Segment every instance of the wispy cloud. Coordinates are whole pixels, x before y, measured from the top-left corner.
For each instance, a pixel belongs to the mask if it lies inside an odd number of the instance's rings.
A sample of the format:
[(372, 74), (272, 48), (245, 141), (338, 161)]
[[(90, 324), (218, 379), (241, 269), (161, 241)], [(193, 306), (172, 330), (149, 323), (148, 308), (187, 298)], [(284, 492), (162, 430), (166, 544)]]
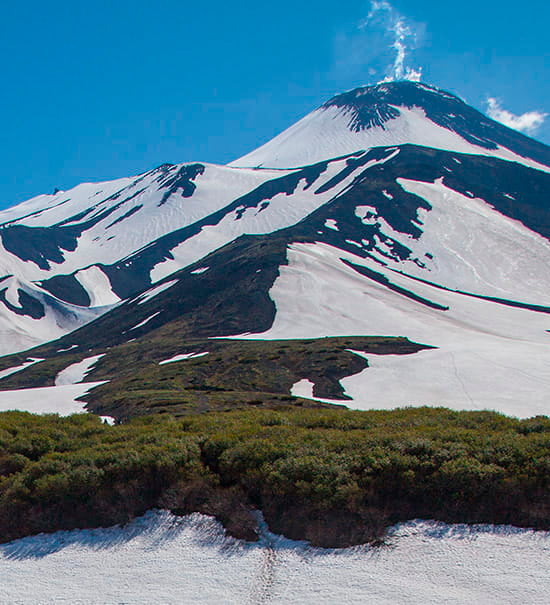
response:
[(497, 99), (492, 97), (487, 97), (486, 106), (487, 115), (493, 119), (513, 129), (530, 134), (535, 134), (536, 132), (544, 122), (549, 114), (538, 111), (531, 111), (518, 115), (512, 113), (501, 106), (501, 102)]
[(386, 0), (373, 0), (367, 17), (359, 25), (359, 29), (368, 32), (374, 30), (381, 30), (385, 33), (384, 38), (391, 41), (386, 50), (392, 50), (394, 54), (393, 60), (384, 74), (384, 81), (389, 81), (406, 79), (416, 81), (420, 81), (422, 74), (422, 67), (413, 68), (407, 65), (407, 61), (411, 52), (418, 48), (420, 35), (423, 30), (423, 26), (415, 24), (402, 15)]

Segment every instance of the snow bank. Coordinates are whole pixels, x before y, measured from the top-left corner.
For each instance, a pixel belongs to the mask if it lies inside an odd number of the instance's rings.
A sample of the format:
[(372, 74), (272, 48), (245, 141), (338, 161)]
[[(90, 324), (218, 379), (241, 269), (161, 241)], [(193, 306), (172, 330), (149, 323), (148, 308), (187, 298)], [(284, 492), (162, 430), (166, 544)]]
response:
[(334, 603), (392, 605), (467, 604), (471, 603), (509, 605), (520, 603), (547, 604), (550, 585), (547, 563), (550, 552), (550, 534), (501, 526), (469, 526), (417, 521), (398, 525), (392, 529), (389, 548), (358, 547), (336, 551), (308, 547), (306, 543), (291, 541), (264, 531), (259, 543), (251, 544), (224, 537), (222, 527), (212, 519), (198, 514), (177, 518), (165, 512), (150, 512), (126, 527), (66, 532), (36, 536), (0, 545), (0, 564), (3, 598), (8, 603), (29, 604), (52, 602), (93, 605), (109, 603), (144, 604), (253, 603), (316, 604), (321, 605)]

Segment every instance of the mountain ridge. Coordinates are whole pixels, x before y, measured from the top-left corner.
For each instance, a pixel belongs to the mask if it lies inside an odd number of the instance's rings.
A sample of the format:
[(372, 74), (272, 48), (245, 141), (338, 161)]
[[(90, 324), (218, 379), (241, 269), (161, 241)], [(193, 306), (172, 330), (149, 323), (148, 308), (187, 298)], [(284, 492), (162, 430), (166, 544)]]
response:
[[(147, 359), (147, 347), (159, 347), (159, 356), (140, 369), (149, 372), (166, 357), (189, 354), (191, 344), (218, 337), (240, 341), (243, 352), (253, 340), (290, 340), (302, 356), (299, 339), (370, 337), (403, 338), (424, 348), (404, 355), (352, 353), (368, 360), (362, 370), (337, 378), (348, 405), (362, 408), (417, 404), (449, 405), (459, 409), (498, 409), (519, 415), (547, 412), (545, 364), (549, 362), (550, 257), (549, 148), (486, 118), (454, 96), (424, 84), (390, 83), (340, 94), (264, 146), (226, 167), (205, 163), (166, 164), (131, 179), (79, 186), (70, 191), (37, 198), (0, 213), (0, 352), (13, 354), (0, 360), (2, 371), (24, 364), (28, 356), (46, 359), (0, 380), (0, 390), (53, 385), (62, 364), (105, 355), (90, 372), (90, 379), (117, 381), (121, 370), (108, 362), (131, 348)], [(310, 164), (244, 168), (245, 158), (271, 156), (280, 163), (289, 158), (315, 159)], [(302, 379), (312, 383), (309, 399), (328, 397), (319, 384), (320, 372)], [(242, 369), (242, 392), (249, 391), (256, 361), (251, 363), (252, 374)], [(292, 396), (287, 379), (277, 396)], [(112, 366), (112, 375), (100, 370)]]

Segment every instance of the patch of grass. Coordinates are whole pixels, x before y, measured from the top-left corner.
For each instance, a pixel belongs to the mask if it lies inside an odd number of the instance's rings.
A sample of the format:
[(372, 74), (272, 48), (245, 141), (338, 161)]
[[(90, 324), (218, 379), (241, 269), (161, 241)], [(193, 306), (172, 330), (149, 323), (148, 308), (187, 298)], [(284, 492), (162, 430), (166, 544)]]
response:
[[(314, 395), (320, 398), (347, 401), (340, 380), (368, 368), (368, 361), (348, 349), (378, 354), (412, 354), (426, 347), (403, 338), (373, 336), (337, 337), (303, 340), (267, 341), (261, 340), (214, 339), (181, 340), (178, 329), (168, 330), (161, 329), (140, 339), (111, 348), (55, 353), (43, 361), (0, 381), (1, 390), (47, 386), (53, 385), (57, 374), (71, 364), (94, 355), (103, 355), (86, 377), (86, 381), (108, 381), (83, 397), (91, 411), (126, 421), (133, 417), (156, 412), (162, 404), (175, 415), (239, 407), (251, 400), (261, 400), (264, 408), (280, 406), (281, 397), (286, 397), (285, 401), (304, 406), (324, 407), (328, 405), (289, 397), (293, 384), (305, 378), (314, 383)], [(180, 354), (207, 351), (208, 355), (159, 366), (159, 362)], [(25, 357), (13, 356), (9, 361), (15, 366)], [(32, 353), (38, 357), (42, 352), (38, 349)]]

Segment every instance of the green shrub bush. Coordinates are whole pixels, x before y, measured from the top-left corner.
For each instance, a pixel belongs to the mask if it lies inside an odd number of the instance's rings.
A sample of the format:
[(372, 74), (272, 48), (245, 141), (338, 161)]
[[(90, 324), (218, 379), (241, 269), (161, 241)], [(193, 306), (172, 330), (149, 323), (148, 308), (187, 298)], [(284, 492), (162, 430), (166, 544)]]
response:
[(0, 540), (4, 541), (36, 532), (122, 523), (154, 506), (166, 506), (179, 513), (197, 510), (217, 515), (235, 534), (251, 538), (251, 518), (242, 511), (260, 508), (272, 528), (295, 538), (306, 538), (325, 546), (341, 546), (379, 538), (384, 528), (396, 521), (419, 517), (449, 521), (505, 523), (542, 528), (550, 528), (550, 421), (546, 416), (520, 420), (489, 412), (456, 412), (441, 408), (408, 408), (389, 411), (356, 412), (343, 409), (285, 409), (273, 411), (250, 408), (242, 411), (199, 414), (176, 419), (167, 415), (142, 417), (123, 425), (107, 426), (93, 415), (77, 415), (66, 418), (14, 412), (0, 413)]

